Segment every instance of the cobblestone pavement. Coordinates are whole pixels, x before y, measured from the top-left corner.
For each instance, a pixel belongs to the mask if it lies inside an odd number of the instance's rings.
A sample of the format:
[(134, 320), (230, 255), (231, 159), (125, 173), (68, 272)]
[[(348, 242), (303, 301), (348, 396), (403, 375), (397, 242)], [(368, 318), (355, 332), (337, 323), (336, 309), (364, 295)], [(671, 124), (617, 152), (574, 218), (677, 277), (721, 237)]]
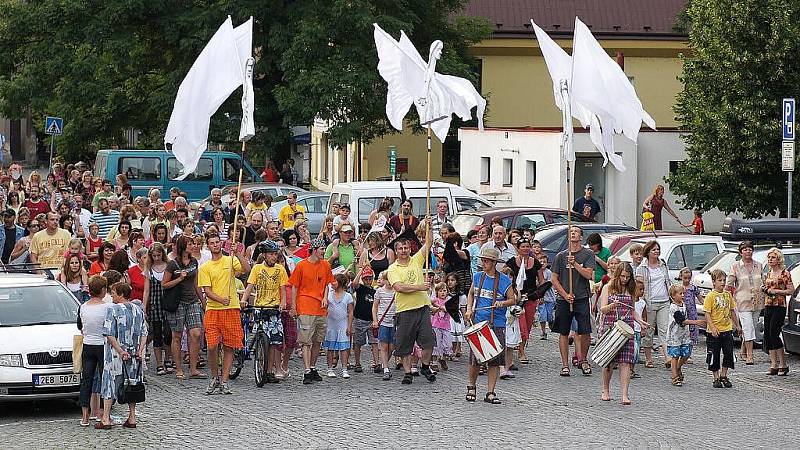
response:
[[(536, 445), (551, 448), (656, 448), (797, 447), (796, 428), (800, 411), (800, 372), (793, 372), (787, 377), (769, 377), (763, 374), (768, 366), (766, 355), (758, 351), (756, 366), (740, 366), (732, 374), (733, 389), (714, 389), (702, 363), (706, 351), (702, 343), (695, 350), (695, 364), (687, 367), (684, 387), (672, 387), (662, 359), (659, 369), (638, 368), (643, 378), (631, 381), (632, 406), (621, 406), (617, 378), (612, 378), (612, 402), (600, 402), (600, 371), (588, 377), (573, 369), (571, 378), (560, 378), (556, 342), (554, 337), (547, 341), (531, 340), (532, 363), (521, 367), (515, 380), (499, 381), (497, 392), (504, 404), (495, 406), (481, 402), (486, 389), (485, 376), (478, 379), (478, 402), (471, 404), (464, 401), (467, 379), (465, 362), (450, 363), (450, 371), (442, 372), (433, 385), (418, 377), (411, 386), (401, 386), (399, 373), (388, 383), (368, 370), (347, 380), (338, 378), (303, 386), (297, 359), (292, 361), (293, 378), (284, 383), (255, 388), (249, 363), (241, 377), (232, 383), (233, 395), (204, 396), (205, 380), (178, 381), (170, 376), (148, 378), (147, 403), (140, 406), (139, 426), (135, 431), (116, 427), (109, 432), (80, 427), (76, 403), (65, 401), (24, 404), (0, 404), (0, 447), (31, 448), (109, 448), (108, 438), (124, 448), (190, 447), (245, 448), (394, 448), (422, 445), (432, 448), (531, 448)], [(797, 357), (789, 358), (793, 368), (800, 369)], [(124, 411), (117, 406), (113, 414), (122, 415)]]

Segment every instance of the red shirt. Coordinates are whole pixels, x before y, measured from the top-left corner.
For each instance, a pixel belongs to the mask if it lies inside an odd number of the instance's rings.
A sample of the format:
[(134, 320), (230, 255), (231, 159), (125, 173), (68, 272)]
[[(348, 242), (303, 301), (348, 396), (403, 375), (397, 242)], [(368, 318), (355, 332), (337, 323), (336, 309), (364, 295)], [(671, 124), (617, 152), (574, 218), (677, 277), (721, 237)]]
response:
[(128, 275), (130, 282), (132, 290), (131, 295), (131, 300), (138, 299), (144, 301), (143, 297), (145, 280), (142, 270), (138, 265), (131, 266), (128, 270)]
[(694, 228), (694, 234), (703, 234), (705, 230), (704, 229), (704, 224), (702, 218), (697, 217), (693, 220), (692, 224)]
[(47, 202), (40, 198), (37, 202), (33, 202), (33, 201), (29, 199), (24, 202), (24, 206), (29, 209), (31, 218), (35, 218), (38, 214), (42, 213), (46, 214), (46, 213), (50, 212), (50, 207)]
[(274, 170), (270, 168), (266, 168), (262, 173), (261, 175), (264, 182), (278, 182), (278, 173)]

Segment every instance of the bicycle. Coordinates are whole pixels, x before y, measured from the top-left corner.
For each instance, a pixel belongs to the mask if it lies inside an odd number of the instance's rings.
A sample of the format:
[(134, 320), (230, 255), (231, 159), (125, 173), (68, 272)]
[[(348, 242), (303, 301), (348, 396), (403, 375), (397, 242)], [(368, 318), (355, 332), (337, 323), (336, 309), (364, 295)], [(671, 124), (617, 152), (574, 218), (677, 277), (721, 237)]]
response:
[[(245, 335), (243, 341), (243, 348), (235, 351), (234, 356), (234, 361), (229, 374), (229, 378), (234, 379), (239, 375), (245, 363), (245, 361), (252, 358), (254, 362), (254, 378), (257, 386), (262, 388), (266, 381), (266, 375), (268, 372), (268, 368), (270, 344), (265, 329), (265, 324), (270, 314), (278, 314), (277, 310), (263, 308), (249, 307), (242, 310), (243, 324)], [(250, 319), (252, 314), (252, 328)]]

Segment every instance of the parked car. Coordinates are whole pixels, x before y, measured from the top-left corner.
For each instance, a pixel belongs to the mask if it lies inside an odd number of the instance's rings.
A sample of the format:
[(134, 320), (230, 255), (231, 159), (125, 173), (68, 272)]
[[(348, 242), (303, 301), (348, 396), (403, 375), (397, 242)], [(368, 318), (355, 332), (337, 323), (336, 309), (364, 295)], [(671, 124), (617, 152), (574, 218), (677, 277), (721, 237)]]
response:
[(58, 398), (78, 398), (79, 392), (80, 375), (72, 372), (72, 349), (73, 335), (78, 334), (76, 323), (79, 304), (75, 297), (58, 282), (38, 275), (2, 273), (0, 277), (0, 401), (35, 400)]
[[(793, 294), (790, 299), (788, 306), (788, 320), (782, 329), (782, 336), (787, 353), (788, 352), (800, 355), (800, 283), (796, 282), (797, 286)], [(800, 276), (800, 263), (795, 263), (794, 267), (789, 268), (792, 276), (793, 280), (797, 280), (796, 276)]]
[(704, 266), (726, 248), (720, 236), (685, 234), (680, 234), (661, 236), (654, 238), (641, 238), (633, 239), (614, 254), (624, 261), (630, 262), (629, 247), (637, 243), (643, 246), (652, 240), (656, 240), (660, 245), (661, 257), (666, 263), (670, 277), (674, 281), (678, 277), (680, 269), (687, 266), (696, 275)]
[[(169, 199), (169, 188), (177, 187), (186, 192), (188, 201), (196, 201), (209, 195), (212, 188), (238, 183), (239, 171), (242, 161), (241, 156), (233, 152), (217, 151), (205, 151), (200, 159), (197, 168), (182, 181), (175, 180), (183, 168), (171, 152), (164, 150), (105, 150), (97, 151), (94, 173), (96, 177), (113, 181), (117, 174), (125, 174), (132, 189), (132, 196), (147, 196), (152, 187), (159, 189), (162, 200)], [(251, 182), (260, 181), (259, 175), (245, 159), (243, 170), (243, 182)]]
[[(308, 228), (310, 233), (314, 238), (319, 233), (324, 222), (324, 219), (327, 214), (329, 199), (329, 194), (324, 192), (303, 192), (298, 193), (297, 204), (302, 205), (306, 211), (305, 215), (308, 220)], [(288, 202), (284, 196), (280, 196), (278, 201), (273, 203), (273, 206), (278, 213)]]
[[(398, 213), (400, 206), (400, 182), (386, 181), (362, 181), (362, 182), (337, 183), (332, 189), (329, 207), (334, 203), (348, 203), (351, 207), (351, 216), (357, 219), (360, 224), (368, 222), (370, 212), (376, 209), (385, 197), (392, 197), (395, 203), (393, 212)], [(431, 182), (430, 205), (430, 212), (435, 214), (437, 203), (441, 200), (447, 201), (451, 215), (464, 211), (469, 211), (493, 206), (488, 200), (460, 186), (441, 182)], [(427, 183), (423, 181), (403, 181), (402, 186), (413, 205), (412, 212), (416, 217), (425, 216), (426, 194)]]
[[(541, 243), (543, 251), (547, 254), (549, 262), (552, 264), (556, 255), (567, 248), (567, 224), (552, 224), (544, 227), (536, 232), (535, 239)], [(573, 226), (580, 227), (583, 231), (583, 245), (588, 236), (593, 233), (606, 233), (616, 231), (630, 231), (635, 229), (627, 225), (621, 224), (591, 223), (573, 223)]]
[[(251, 194), (255, 192), (261, 192), (269, 195), (273, 198), (273, 202), (277, 201), (281, 197), (285, 197), (289, 192), (304, 193), (308, 191), (299, 187), (291, 185), (278, 183), (273, 183), (258, 182), (254, 183), (242, 183), (242, 192), (250, 192)], [(233, 184), (222, 187), (222, 194), (221, 201), (225, 206), (231, 201), (231, 189), (235, 189), (238, 184)], [(209, 202), (211, 198), (210, 194), (200, 201), (200, 204)]]
[(601, 234), (602, 241), (604, 247), (608, 248), (611, 253), (614, 254), (621, 248), (627, 244), (630, 240), (638, 238), (645, 239), (653, 237), (686, 234), (681, 232), (659, 231), (626, 231), (606, 233)]
[[(530, 228), (535, 230), (549, 224), (567, 223), (567, 211), (562, 209), (539, 207), (494, 207), (472, 211), (459, 212), (453, 219), (453, 226), (458, 233), (465, 237), (470, 230), (476, 230), (485, 224), (490, 224), (494, 219), (499, 218), (503, 226), (508, 230), (513, 228), (520, 229)], [(572, 219), (576, 222), (589, 221), (581, 215), (573, 214)]]

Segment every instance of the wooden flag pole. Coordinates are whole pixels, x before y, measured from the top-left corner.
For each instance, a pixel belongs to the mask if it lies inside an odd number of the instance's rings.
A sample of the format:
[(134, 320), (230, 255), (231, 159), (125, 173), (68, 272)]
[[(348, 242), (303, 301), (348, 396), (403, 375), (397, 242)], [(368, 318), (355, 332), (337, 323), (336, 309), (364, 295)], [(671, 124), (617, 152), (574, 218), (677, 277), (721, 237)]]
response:
[[(567, 207), (568, 225), (567, 232), (567, 236), (568, 256), (572, 256), (570, 241), (571, 225), (572, 227), (571, 218), (571, 201), (570, 178), (570, 163), (568, 159), (566, 162), (567, 175), (566, 179), (567, 193), (567, 198), (568, 202)], [(573, 293), (573, 277), (572, 268), (571, 266), (568, 272), (569, 294), (572, 295)], [(569, 302), (570, 312), (573, 312), (574, 308), (573, 304), (574, 300), (573, 298), (573, 302)]]
[(431, 251), (429, 239), (430, 229), (430, 201), (431, 179), (431, 150), (432, 146), (431, 125), (428, 123), (427, 130), (427, 179), (426, 202), (426, 214), (425, 237), (425, 242), (424, 247), (428, 247), (427, 250), (424, 261), (424, 271), (427, 283), (429, 260), (431, 256)]
[(236, 202), (236, 208), (234, 217), (233, 228), (233, 237), (231, 243), (231, 256), (233, 256), (233, 252), (235, 251), (234, 246), (238, 238), (237, 229), (241, 195), (241, 190), (243, 174), (243, 167), (245, 158), (246, 146), (246, 141), (242, 141), (241, 158), (238, 180)]

